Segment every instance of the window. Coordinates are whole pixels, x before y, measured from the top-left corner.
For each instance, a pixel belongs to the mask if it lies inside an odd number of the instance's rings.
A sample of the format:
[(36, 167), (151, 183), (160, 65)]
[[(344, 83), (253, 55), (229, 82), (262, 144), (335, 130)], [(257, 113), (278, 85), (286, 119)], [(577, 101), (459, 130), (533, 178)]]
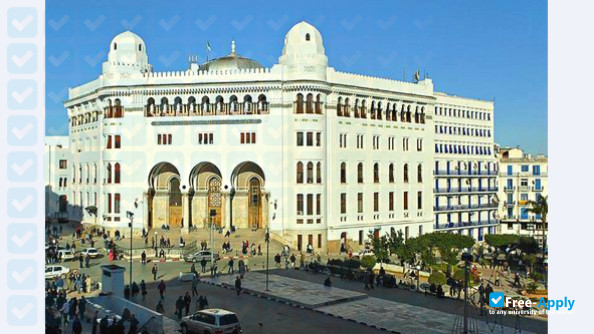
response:
[(115, 163), (114, 168), (114, 183), (116, 184), (120, 184), (120, 165), (119, 163)]
[(379, 165), (380, 164), (376, 163), (374, 165), (374, 183), (378, 183), (380, 182), (379, 179)]
[(107, 166), (107, 183), (110, 184), (112, 180), (112, 172), (111, 163), (108, 163)]
[(316, 146), (320, 147), (321, 145), (321, 132), (316, 132)]
[(303, 132), (297, 132), (297, 146), (303, 146), (304, 144), (304, 136)]
[(339, 147), (342, 148), (346, 148), (347, 146), (347, 134), (340, 134), (339, 137)]
[(172, 135), (170, 134), (158, 134), (157, 139), (157, 144), (160, 145), (171, 145), (172, 143)]
[(513, 175), (513, 167), (512, 165), (508, 165), (507, 168), (507, 175)]
[(317, 162), (316, 167), (316, 183), (321, 184), (322, 182), (321, 173), (322, 175), (321, 168), (321, 162)]
[(408, 164), (404, 164), (403, 171), (403, 181), (406, 183), (408, 183), (409, 178), (408, 177)]
[(521, 168), (521, 172), (529, 172), (529, 165), (522, 165)]
[(357, 137), (357, 148), (359, 149), (363, 149), (364, 147), (364, 135), (360, 134), (358, 134)]
[(297, 209), (297, 215), (303, 215), (304, 209), (304, 201), (303, 194), (297, 194), (297, 206), (296, 211)]
[(380, 193), (376, 192), (374, 194), (374, 212), (378, 212), (379, 210), (379, 194)]
[(390, 163), (389, 168), (389, 181), (390, 183), (394, 183), (394, 164), (392, 163)]
[(116, 193), (114, 197), (114, 213), (119, 214), (120, 212), (120, 194), (118, 193)]
[(345, 182), (346, 184), (346, 163), (344, 162), (342, 162), (340, 166), (340, 182), (344, 184)]
[(359, 245), (362, 245), (363, 243), (363, 230), (359, 230)]
[(111, 149), (112, 147), (112, 137), (113, 136), (109, 135), (107, 137), (107, 149)]
[(59, 169), (67, 169), (67, 160), (62, 160), (64, 159), (60, 160), (59, 161)]
[(306, 137), (307, 142), (307, 146), (313, 146), (313, 133), (311, 132), (307, 132)]
[(308, 41), (310, 41), (310, 35), (308, 32), (305, 36), (305, 40)]
[(418, 164), (417, 171), (417, 178), (419, 183), (423, 182), (422, 164)]
[[(110, 194), (107, 194), (108, 209), (108, 213), (112, 213), (112, 194), (108, 193)], [(76, 199), (75, 200), (76, 202)]]
[(394, 192), (389, 192), (389, 201), (388, 199), (389, 205), (389, 211), (394, 211)]
[(417, 202), (418, 206), (417, 209), (420, 210), (422, 209), (422, 193), (420, 190), (417, 194)]
[(316, 215), (320, 215), (321, 213), (321, 194), (317, 194), (316, 197)]
[(362, 183), (364, 182), (363, 177), (363, 163), (359, 163), (357, 169), (358, 176), (357, 179), (358, 179), (358, 183)]
[(121, 147), (121, 136), (119, 135), (115, 135), (114, 138), (114, 142), (115, 140), (114, 145), (115, 149), (120, 149)]
[(520, 186), (523, 187), (527, 187), (528, 185), (528, 179), (521, 179), (520, 182)]
[(532, 170), (533, 168), (533, 175), (540, 175), (540, 165), (533, 165), (532, 168), (533, 166)]
[(342, 214), (346, 214), (346, 194), (344, 193), (343, 192), (340, 196), (340, 213)]
[(314, 178), (313, 177), (313, 163), (311, 162), (310, 161), (307, 165), (307, 183), (313, 183)]
[(403, 210), (408, 210), (408, 193), (406, 190), (403, 194)]
[(307, 203), (306, 205), (307, 215), (313, 215), (313, 194), (307, 194)]
[(214, 137), (213, 133), (198, 133), (198, 144), (203, 145), (212, 145), (214, 142)]
[(373, 136), (373, 149), (375, 150), (379, 150), (380, 146), (380, 136)]
[(317, 237), (318, 243), (318, 248), (321, 248), (322, 246), (322, 235), (320, 234), (318, 234), (318, 239)]
[(408, 146), (409, 139), (407, 138), (403, 138), (403, 151), (408, 151), (409, 145)]
[(300, 184), (303, 183), (303, 175), (304, 177), (303, 168), (303, 164), (302, 162), (298, 162), (296, 168), (296, 183)]
[(388, 150), (395, 150), (395, 137), (391, 136), (392, 137), (388, 137)]
[(240, 143), (243, 144), (255, 144), (256, 142), (256, 133), (254, 132), (245, 132), (240, 133)]
[(358, 205), (358, 213), (362, 213), (363, 211), (363, 193), (358, 193), (357, 199)]
[(419, 152), (423, 150), (423, 141), (420, 137), (418, 140), (417, 138), (417, 151), (419, 151)]

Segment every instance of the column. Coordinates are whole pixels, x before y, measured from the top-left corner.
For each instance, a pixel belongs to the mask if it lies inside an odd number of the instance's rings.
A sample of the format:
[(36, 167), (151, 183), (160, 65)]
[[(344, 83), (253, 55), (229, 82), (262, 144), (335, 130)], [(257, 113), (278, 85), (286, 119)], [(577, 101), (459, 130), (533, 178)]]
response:
[(223, 216), (224, 220), (224, 226), (226, 230), (230, 229), (231, 225), (231, 198), (230, 193), (231, 192), (227, 191), (222, 192), (222, 193), (224, 200), (224, 212)]
[(183, 225), (181, 231), (185, 234), (189, 233), (190, 217), (189, 195), (187, 191), (183, 192), (182, 193), (182, 213)]

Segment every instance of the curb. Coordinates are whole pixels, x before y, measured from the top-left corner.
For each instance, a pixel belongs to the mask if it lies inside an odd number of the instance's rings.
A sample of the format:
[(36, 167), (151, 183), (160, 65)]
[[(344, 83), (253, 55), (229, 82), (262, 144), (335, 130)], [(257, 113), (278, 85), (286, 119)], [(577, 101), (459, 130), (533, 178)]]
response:
[[(395, 334), (401, 334), (400, 332), (391, 330), (377, 325), (359, 321), (330, 313), (317, 309), (324, 306), (317, 306), (318, 308), (309, 307), (301, 305), (287, 301), (282, 298), (278, 298), (272, 297), (255, 292), (253, 290), (242, 288), (242, 293), (253, 296), (259, 298), (264, 298), (268, 300), (277, 302), (292, 306), (297, 308), (310, 310), (325, 315), (344, 320), (349, 321), (363, 325), (372, 328), (384, 331)], [(208, 281), (200, 281), (200, 282), (230, 290), (235, 290), (235, 288), (227, 284)], [(326, 302), (324, 305), (333, 305), (333, 303)]]

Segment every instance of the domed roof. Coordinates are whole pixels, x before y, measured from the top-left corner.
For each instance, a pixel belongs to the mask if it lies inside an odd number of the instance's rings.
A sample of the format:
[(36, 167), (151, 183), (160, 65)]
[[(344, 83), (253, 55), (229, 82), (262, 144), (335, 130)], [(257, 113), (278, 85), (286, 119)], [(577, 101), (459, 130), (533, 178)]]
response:
[(126, 31), (114, 37), (111, 42), (107, 60), (103, 66), (104, 73), (112, 72), (125, 73), (135, 73), (147, 71), (150, 71), (150, 66), (148, 62), (148, 57), (144, 41), (136, 34), (130, 31)]
[(231, 52), (229, 55), (214, 59), (207, 62), (202, 65), (200, 69), (211, 71), (215, 71), (245, 69), (256, 69), (263, 68), (263, 66), (255, 60), (243, 57), (237, 54), (235, 50), (235, 43), (233, 40), (231, 48)]
[(138, 45), (144, 46), (144, 41), (136, 34), (130, 31), (126, 31), (119, 34), (113, 38), (111, 45), (113, 50), (114, 43), (117, 43), (117, 46), (115, 50), (136, 50)]
[(314, 26), (304, 21), (302, 21), (292, 27), (286, 35), (282, 55), (295, 54), (308, 54), (325, 55), (325, 51), (321, 34)]

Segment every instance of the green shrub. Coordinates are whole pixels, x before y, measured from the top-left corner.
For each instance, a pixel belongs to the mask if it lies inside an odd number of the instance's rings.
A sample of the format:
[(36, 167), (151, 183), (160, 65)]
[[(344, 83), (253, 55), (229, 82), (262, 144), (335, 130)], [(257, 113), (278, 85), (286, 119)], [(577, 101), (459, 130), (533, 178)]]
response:
[(342, 265), (345, 267), (353, 269), (358, 269), (361, 267), (361, 263), (359, 260), (355, 259), (348, 259), (344, 261), (343, 261)]
[(429, 276), (428, 280), (429, 284), (444, 285), (447, 283), (446, 277), (444, 273), (440, 271), (435, 271)]
[(534, 272), (530, 273), (530, 278), (534, 280), (535, 281), (540, 281), (544, 279), (544, 275), (541, 273), (537, 272)]
[(343, 266), (343, 261), (340, 259), (330, 259), (327, 261), (327, 265), (336, 266)]
[(537, 290), (538, 288), (538, 284), (535, 282), (531, 282), (527, 284), (526, 289), (529, 292), (533, 292)]
[(364, 256), (361, 261), (361, 266), (367, 269), (371, 269), (375, 266), (376, 262), (376, 260), (374, 256)]
[[(453, 279), (458, 281), (464, 284), (464, 269), (459, 269), (455, 271), (452, 277), (453, 277)], [(469, 270), (468, 275), (468, 285), (469, 287), (473, 286), (475, 282), (474, 282), (476, 278), (472, 276), (472, 275)]]

